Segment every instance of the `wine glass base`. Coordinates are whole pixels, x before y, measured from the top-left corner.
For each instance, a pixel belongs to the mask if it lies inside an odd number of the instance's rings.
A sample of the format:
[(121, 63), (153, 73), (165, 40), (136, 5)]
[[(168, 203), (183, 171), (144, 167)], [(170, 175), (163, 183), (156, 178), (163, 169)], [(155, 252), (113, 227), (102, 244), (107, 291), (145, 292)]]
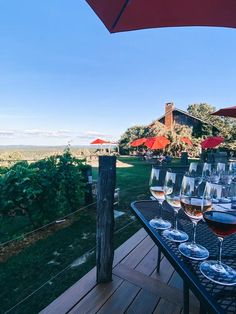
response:
[(168, 221), (161, 218), (154, 218), (149, 221), (150, 226), (156, 229), (162, 230), (169, 229), (171, 227), (171, 223)]
[(169, 229), (164, 231), (163, 231), (162, 235), (169, 240), (175, 242), (179, 242), (179, 243), (187, 241), (189, 237), (188, 236), (186, 233), (180, 230), (176, 229)]
[(207, 261), (202, 262), (200, 266), (200, 270), (203, 275), (210, 280), (218, 284), (231, 286), (232, 285), (236, 285), (236, 270), (222, 263), (220, 264), (219, 265), (218, 261), (211, 260), (207, 260)]
[(181, 243), (178, 248), (181, 254), (190, 259), (197, 260), (203, 260), (209, 257), (209, 253), (207, 249), (204, 247), (198, 244), (196, 244), (192, 242), (184, 242), (186, 243)]

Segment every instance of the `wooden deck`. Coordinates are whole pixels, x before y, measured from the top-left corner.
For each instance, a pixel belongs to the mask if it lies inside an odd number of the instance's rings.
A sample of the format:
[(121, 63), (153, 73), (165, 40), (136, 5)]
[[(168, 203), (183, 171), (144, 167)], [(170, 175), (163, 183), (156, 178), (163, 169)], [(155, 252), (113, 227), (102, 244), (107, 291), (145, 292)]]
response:
[[(156, 271), (157, 255), (157, 247), (145, 231), (141, 229), (116, 250), (113, 265), (113, 282), (96, 285), (96, 268), (93, 269), (42, 311), (41, 314), (62, 314), (66, 313), (73, 314), (97, 313), (102, 314), (114, 314), (118, 313), (137, 314), (147, 314), (151, 313), (158, 314), (173, 314), (182, 313), (182, 280), (171, 266), (165, 257), (162, 257), (160, 271), (159, 275)], [(195, 297), (190, 294), (190, 313), (198, 313), (199, 309), (199, 304)]]

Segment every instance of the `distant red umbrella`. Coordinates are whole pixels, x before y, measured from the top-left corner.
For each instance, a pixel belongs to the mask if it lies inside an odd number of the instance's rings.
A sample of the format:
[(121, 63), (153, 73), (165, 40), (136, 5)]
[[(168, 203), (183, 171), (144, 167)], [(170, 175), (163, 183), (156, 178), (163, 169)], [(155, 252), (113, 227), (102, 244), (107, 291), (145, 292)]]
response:
[(144, 138), (140, 138), (140, 139), (135, 140), (132, 142), (131, 142), (130, 146), (135, 147), (137, 147), (143, 145), (146, 141), (148, 139)]
[(190, 146), (193, 146), (193, 144), (191, 140), (187, 137), (181, 137), (180, 140), (186, 144)]
[(201, 141), (201, 146), (203, 149), (210, 148), (214, 148), (219, 145), (224, 141), (224, 138), (219, 136), (217, 137), (209, 137), (202, 142)]
[(231, 107), (223, 108), (211, 114), (214, 115), (220, 116), (231, 117), (236, 118), (236, 106)]
[(89, 144), (108, 144), (111, 142), (98, 138), (96, 139)]
[(164, 149), (170, 142), (166, 137), (162, 136), (160, 136), (156, 137), (148, 138), (145, 143), (145, 147), (146, 146), (151, 149)]

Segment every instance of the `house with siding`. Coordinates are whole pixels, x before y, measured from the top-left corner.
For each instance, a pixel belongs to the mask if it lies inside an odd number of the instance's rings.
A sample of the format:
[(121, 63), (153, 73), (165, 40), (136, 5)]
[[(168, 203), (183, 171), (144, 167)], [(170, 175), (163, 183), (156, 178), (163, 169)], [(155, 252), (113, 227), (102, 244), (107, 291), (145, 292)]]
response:
[(188, 113), (175, 107), (173, 102), (170, 102), (165, 104), (165, 113), (164, 115), (157, 119), (160, 123), (163, 123), (168, 130), (174, 129), (173, 128), (175, 124), (185, 125), (191, 127), (193, 131), (193, 136), (198, 136), (204, 133), (206, 129), (211, 129), (214, 135), (218, 133), (218, 130), (214, 125), (210, 124), (203, 120), (195, 117)]

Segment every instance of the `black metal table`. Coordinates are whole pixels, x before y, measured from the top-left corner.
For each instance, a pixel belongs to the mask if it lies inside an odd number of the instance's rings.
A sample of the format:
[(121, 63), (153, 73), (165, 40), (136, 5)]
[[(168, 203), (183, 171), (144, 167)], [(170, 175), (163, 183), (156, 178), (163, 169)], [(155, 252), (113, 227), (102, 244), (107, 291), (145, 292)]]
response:
[[(201, 312), (236, 314), (236, 286), (225, 286), (217, 284), (209, 280), (202, 275), (199, 269), (200, 261), (194, 261), (184, 257), (178, 250), (178, 243), (175, 243), (168, 240), (161, 235), (161, 231), (157, 231), (149, 225), (149, 220), (158, 215), (159, 207), (157, 201), (136, 201), (131, 204), (132, 211), (133, 211), (147, 232), (151, 237), (161, 252), (162, 252), (182, 278), (184, 283), (184, 313), (188, 313), (188, 292), (190, 288), (201, 303)], [(204, 222), (198, 222), (196, 242), (208, 248), (210, 254), (209, 259), (217, 259), (218, 249), (218, 239), (207, 226)], [(225, 238), (223, 245), (223, 250), (222, 261), (236, 270), (236, 234), (235, 234)], [(179, 228), (187, 232), (191, 241), (192, 233), (192, 223), (180, 209), (178, 216)], [(164, 209), (163, 214), (164, 218), (172, 221), (173, 217), (173, 212), (168, 204), (164, 202), (163, 205)]]

